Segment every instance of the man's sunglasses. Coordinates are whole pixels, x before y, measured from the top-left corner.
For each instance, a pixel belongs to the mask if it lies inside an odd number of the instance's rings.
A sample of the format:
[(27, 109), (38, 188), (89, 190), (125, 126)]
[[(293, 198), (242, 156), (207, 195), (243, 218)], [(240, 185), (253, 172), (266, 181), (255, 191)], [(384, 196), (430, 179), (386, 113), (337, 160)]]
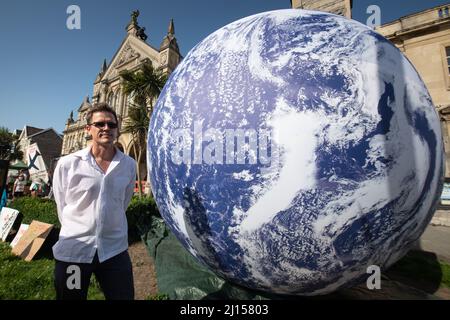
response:
[(113, 122), (107, 122), (101, 121), (99, 122), (93, 122), (90, 124), (88, 125), (92, 125), (100, 129), (101, 129), (105, 128), (106, 124), (110, 129), (114, 129), (118, 127), (117, 123)]

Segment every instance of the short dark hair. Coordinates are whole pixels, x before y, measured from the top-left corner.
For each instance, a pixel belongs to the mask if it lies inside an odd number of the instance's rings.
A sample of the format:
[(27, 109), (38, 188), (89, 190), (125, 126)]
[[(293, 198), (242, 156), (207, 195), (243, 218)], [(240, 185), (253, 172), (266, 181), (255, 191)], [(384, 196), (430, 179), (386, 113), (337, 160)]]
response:
[(116, 113), (106, 102), (99, 102), (101, 103), (96, 103), (92, 105), (92, 106), (89, 110), (86, 115), (86, 120), (88, 125), (89, 124), (91, 123), (93, 114), (99, 112), (104, 112), (111, 113), (114, 117), (117, 124), (118, 122), (118, 121)]

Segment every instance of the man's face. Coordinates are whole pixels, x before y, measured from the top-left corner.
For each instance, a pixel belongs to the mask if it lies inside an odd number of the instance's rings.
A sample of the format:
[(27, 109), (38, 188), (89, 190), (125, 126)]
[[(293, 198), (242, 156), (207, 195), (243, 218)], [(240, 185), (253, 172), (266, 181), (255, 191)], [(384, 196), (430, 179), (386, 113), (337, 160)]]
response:
[(93, 140), (93, 144), (96, 144), (106, 146), (110, 145), (112, 146), (118, 134), (117, 123), (112, 113), (106, 112), (97, 112), (92, 115), (91, 122), (87, 124), (86, 129), (87, 133), (91, 135)]

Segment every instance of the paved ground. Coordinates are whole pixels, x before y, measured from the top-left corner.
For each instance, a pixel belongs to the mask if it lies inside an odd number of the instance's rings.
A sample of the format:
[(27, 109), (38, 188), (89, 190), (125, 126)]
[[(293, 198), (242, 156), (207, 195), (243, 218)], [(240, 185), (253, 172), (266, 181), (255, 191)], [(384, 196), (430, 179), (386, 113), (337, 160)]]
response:
[(431, 222), (431, 224), (435, 225), (444, 226), (450, 227), (450, 209), (445, 210), (441, 209), (440, 209), (436, 211)]
[(425, 251), (433, 252), (442, 260), (450, 264), (450, 227), (444, 226), (436, 226), (430, 224), (422, 236), (419, 244), (421, 249)]

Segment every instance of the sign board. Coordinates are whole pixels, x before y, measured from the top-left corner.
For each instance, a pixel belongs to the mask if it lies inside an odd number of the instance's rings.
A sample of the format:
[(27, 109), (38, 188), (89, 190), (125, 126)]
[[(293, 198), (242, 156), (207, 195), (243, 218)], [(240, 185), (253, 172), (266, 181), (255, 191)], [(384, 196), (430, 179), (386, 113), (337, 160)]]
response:
[(21, 225), (13, 240), (10, 245), (13, 249), (14, 248), (25, 232), (29, 227), (29, 224), (21, 224)]
[(31, 181), (39, 181), (40, 178), (46, 183), (49, 181), (48, 172), (43, 158), (36, 143), (34, 143), (28, 147), (26, 151), (27, 155), (28, 170), (30, 174)]
[(446, 205), (450, 205), (450, 183), (448, 182), (444, 182), (443, 190), (441, 196), (441, 204)]
[(5, 241), (13, 226), (15, 221), (16, 220), (19, 213), (19, 211), (11, 208), (4, 207), (1, 209), (0, 216), (0, 231), (1, 241)]
[(49, 234), (54, 225), (45, 223), (33, 220), (27, 229), (12, 250), (12, 253), (20, 257), (26, 261), (31, 261), (43, 244), (46, 238)]

